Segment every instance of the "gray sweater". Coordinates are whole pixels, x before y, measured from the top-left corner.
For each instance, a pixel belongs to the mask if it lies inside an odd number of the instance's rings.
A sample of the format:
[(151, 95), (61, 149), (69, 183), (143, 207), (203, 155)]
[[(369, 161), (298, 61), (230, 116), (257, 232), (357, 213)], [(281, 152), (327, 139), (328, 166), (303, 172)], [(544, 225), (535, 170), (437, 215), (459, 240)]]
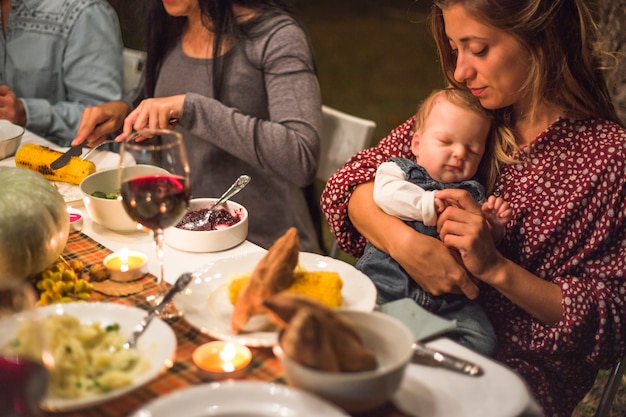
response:
[(291, 226), (298, 228), (302, 251), (319, 251), (314, 227), (301, 189), (314, 180), (320, 152), (321, 96), (310, 49), (304, 32), (290, 17), (276, 16), (258, 24), (251, 39), (241, 41), (222, 57), (225, 68), (221, 101), (212, 98), (212, 60), (191, 58), (183, 54), (180, 43), (167, 55), (159, 74), (154, 97), (186, 94), (183, 111), (176, 129), (183, 134), (191, 168), (193, 197), (218, 197), (240, 174), (249, 174), (252, 179), (249, 186), (232, 199), (246, 206), (249, 212), (249, 240), (263, 247), (268, 247)]

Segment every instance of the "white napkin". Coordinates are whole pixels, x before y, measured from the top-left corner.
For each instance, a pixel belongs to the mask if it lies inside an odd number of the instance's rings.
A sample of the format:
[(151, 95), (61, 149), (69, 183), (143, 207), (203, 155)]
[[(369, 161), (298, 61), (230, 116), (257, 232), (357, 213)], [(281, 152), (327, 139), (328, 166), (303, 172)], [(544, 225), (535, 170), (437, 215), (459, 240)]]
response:
[(402, 322), (411, 330), (418, 341), (423, 341), (442, 334), (453, 329), (457, 326), (456, 320), (447, 320), (433, 314), (417, 304), (415, 301), (409, 298), (405, 298), (378, 306), (378, 310), (382, 312), (390, 315), (398, 319)]

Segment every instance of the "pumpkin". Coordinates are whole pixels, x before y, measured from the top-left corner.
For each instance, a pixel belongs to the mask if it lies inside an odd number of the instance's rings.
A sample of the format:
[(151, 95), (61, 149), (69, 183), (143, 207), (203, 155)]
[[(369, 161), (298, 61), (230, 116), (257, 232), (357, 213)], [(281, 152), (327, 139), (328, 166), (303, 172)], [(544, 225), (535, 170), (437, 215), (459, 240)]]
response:
[(59, 257), (65, 247), (69, 234), (69, 217), (64, 199), (52, 184), (34, 171), (17, 167), (0, 167), (0, 281), (9, 278), (27, 279), (47, 268)]

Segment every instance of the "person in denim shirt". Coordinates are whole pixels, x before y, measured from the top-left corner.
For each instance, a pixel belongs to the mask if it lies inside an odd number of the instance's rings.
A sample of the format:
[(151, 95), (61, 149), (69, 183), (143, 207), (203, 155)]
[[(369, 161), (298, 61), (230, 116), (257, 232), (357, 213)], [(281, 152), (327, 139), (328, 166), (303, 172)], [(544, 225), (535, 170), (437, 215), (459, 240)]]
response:
[[(459, 188), (468, 191), (475, 200), (482, 203), (483, 211), (491, 225), (495, 240), (503, 238), (505, 224), (510, 220), (512, 214), (508, 204), (503, 199), (492, 196), (485, 202), (485, 187), (476, 179), (481, 179), (489, 188), (493, 186), (493, 172), (497, 171), (497, 158), (493, 156), (501, 154), (495, 149), (490, 115), (480, 106), (479, 101), (468, 92), (458, 89), (435, 90), (418, 109), (411, 148), (415, 160), (393, 157), (379, 166), (374, 183), (374, 201), (386, 213), (402, 219), (418, 231), (433, 237), (439, 237), (436, 227), (437, 217), (451, 202), (437, 198), (437, 190), (448, 188)], [(392, 257), (368, 242), (363, 255), (355, 265), (374, 282), (378, 292), (377, 303), (382, 304), (404, 298), (410, 298), (426, 309), (447, 319), (456, 320), (458, 326), (449, 336), (462, 344), (482, 354), (489, 355), (494, 351), (497, 344), (495, 333), (485, 313), (476, 300), (469, 300), (465, 295), (447, 294), (436, 297), (423, 290)]]
[(0, 40), (0, 119), (7, 119), (55, 142), (62, 146), (68, 146), (76, 134), (83, 110), (86, 106), (123, 98), (123, 45), (118, 18), (113, 8), (104, 0), (1, 0), (3, 35)]

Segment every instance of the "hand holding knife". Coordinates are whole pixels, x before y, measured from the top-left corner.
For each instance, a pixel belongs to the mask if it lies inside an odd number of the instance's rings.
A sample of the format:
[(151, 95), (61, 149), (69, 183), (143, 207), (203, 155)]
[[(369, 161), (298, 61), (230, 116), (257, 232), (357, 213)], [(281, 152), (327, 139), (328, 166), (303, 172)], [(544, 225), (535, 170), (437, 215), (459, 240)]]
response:
[[(65, 166), (70, 162), (73, 156), (82, 156), (83, 144), (79, 144), (73, 146), (54, 161), (50, 165), (51, 170), (56, 170)], [(113, 140), (105, 140), (92, 147), (85, 155), (80, 158), (85, 159), (95, 150), (102, 145), (109, 143), (113, 143)]]

